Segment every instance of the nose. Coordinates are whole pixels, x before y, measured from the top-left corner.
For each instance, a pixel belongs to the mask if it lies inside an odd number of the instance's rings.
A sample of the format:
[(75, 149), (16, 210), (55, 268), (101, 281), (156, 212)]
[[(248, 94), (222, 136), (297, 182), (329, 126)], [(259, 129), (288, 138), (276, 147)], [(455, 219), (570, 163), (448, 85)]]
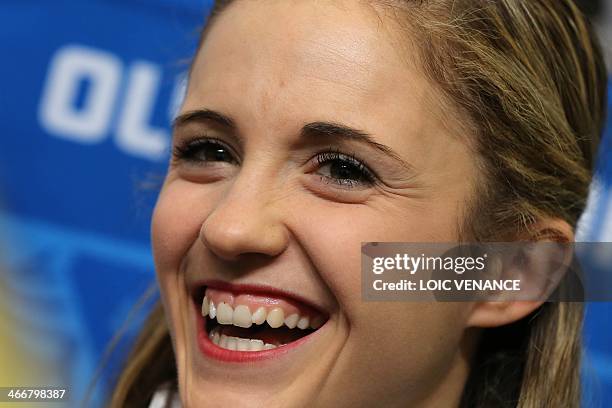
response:
[(253, 183), (242, 183), (236, 182), (203, 222), (200, 231), (200, 240), (208, 249), (221, 258), (229, 261), (237, 260), (246, 254), (259, 254), (271, 257), (277, 256), (287, 248), (289, 240), (289, 233), (283, 221), (282, 213), (282, 200), (278, 200), (278, 195), (272, 188), (263, 188)]

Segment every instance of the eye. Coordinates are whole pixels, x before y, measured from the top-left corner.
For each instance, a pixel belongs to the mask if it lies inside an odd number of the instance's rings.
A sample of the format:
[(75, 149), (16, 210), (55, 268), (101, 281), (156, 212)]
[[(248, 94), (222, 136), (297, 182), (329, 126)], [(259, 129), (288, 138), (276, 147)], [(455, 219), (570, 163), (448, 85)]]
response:
[(324, 181), (336, 184), (344, 188), (369, 187), (375, 183), (376, 178), (372, 171), (359, 160), (353, 156), (334, 151), (331, 151), (318, 154), (316, 158), (319, 165), (319, 173)]
[(176, 160), (182, 161), (193, 164), (209, 164), (215, 162), (226, 162), (232, 164), (238, 164), (238, 161), (230, 148), (218, 139), (208, 138), (197, 138), (199, 139), (190, 140), (178, 145), (174, 149), (174, 156)]

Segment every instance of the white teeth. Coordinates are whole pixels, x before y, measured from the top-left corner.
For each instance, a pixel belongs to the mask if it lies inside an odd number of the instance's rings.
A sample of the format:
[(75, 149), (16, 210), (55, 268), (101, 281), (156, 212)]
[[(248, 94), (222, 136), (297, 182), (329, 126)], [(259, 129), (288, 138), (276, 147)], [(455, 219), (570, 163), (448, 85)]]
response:
[(233, 310), (231, 306), (223, 302), (222, 302), (218, 305), (217, 312), (217, 322), (220, 324), (228, 325), (233, 323)]
[(284, 319), (284, 323), (287, 327), (291, 329), (295, 328), (299, 319), (299, 315), (297, 314), (293, 314)]
[(297, 326), (298, 328), (303, 330), (309, 327), (309, 324), (310, 322), (308, 317), (301, 317), (297, 323)]
[(248, 339), (235, 337), (231, 336), (221, 335), (216, 331), (210, 333), (211, 341), (216, 345), (222, 348), (234, 351), (243, 351), (247, 352), (252, 351), (261, 351), (275, 348), (277, 347), (271, 344), (265, 344), (261, 339)]
[(286, 317), (283, 309), (279, 307), (274, 308), (268, 312), (265, 307), (260, 306), (252, 315), (248, 306), (244, 305), (237, 305), (235, 309), (225, 302), (221, 302), (217, 306), (205, 295), (202, 304), (201, 312), (204, 317), (208, 316), (212, 319), (216, 318), (218, 323), (224, 325), (232, 325), (243, 328), (250, 328), (253, 324), (260, 325), (266, 321), (271, 328), (280, 328), (283, 324), (292, 329), (297, 328), (304, 330), (309, 328), (316, 329), (320, 328), (323, 324), (324, 320), (322, 316), (316, 316), (313, 318), (294, 313)]
[(237, 350), (240, 351), (249, 351), (250, 349), (250, 341), (249, 339), (239, 338), (237, 340)]
[(205, 295), (202, 304), (201, 313), (203, 317), (206, 317), (209, 313), (209, 304), (208, 300), (206, 296)]
[(233, 325), (244, 328), (248, 328), (252, 326), (252, 317), (250, 311), (248, 307), (244, 305), (238, 305), (233, 312)]
[(250, 351), (259, 351), (263, 350), (264, 346), (264, 342), (261, 340), (257, 339), (253, 339), (251, 340), (250, 341)]
[(223, 348), (227, 348), (228, 336), (224, 335), (221, 335), (220, 337), (219, 346)]
[(284, 321), (284, 313), (282, 309), (280, 308), (274, 308), (269, 312), (267, 317), (266, 320), (268, 324), (269, 324), (271, 328), (277, 328), (283, 325)]
[(211, 319), (215, 319), (217, 314), (216, 308), (212, 300), (211, 299), (209, 306), (209, 314)]
[(239, 340), (235, 337), (230, 337), (232, 336), (228, 337), (226, 348), (230, 350), (235, 351), (237, 350), (237, 340)]
[(254, 339), (242, 338), (220, 334), (224, 330), (221, 325), (232, 325), (244, 328), (249, 328), (254, 324), (261, 325), (266, 321), (271, 328), (280, 328), (283, 324), (291, 329), (298, 328), (302, 330), (310, 328), (317, 329), (323, 325), (324, 321), (323, 316), (317, 316), (313, 318), (293, 313), (285, 318), (285, 313), (283, 309), (279, 307), (275, 307), (268, 314), (264, 306), (258, 308), (252, 315), (248, 306), (244, 305), (237, 305), (235, 309), (225, 302), (221, 302), (215, 307), (214, 303), (205, 296), (202, 303), (202, 316), (210, 316), (213, 320), (215, 317), (220, 325), (213, 328), (208, 335), (211, 342), (221, 348), (233, 351), (248, 352), (253, 352), (269, 350), (279, 347), (278, 345), (267, 343), (259, 339)]
[(261, 308), (260, 306), (252, 316), (252, 323), (259, 325), (263, 324), (266, 320), (267, 312), (266, 314), (266, 309), (262, 306)]

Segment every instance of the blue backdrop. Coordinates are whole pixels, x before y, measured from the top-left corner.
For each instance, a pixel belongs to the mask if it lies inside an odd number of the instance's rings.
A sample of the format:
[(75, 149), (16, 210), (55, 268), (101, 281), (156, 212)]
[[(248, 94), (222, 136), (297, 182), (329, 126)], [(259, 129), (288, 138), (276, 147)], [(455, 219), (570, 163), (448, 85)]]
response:
[[(164, 173), (170, 135), (169, 123), (184, 90), (184, 74), (211, 2), (204, 0), (115, 0), (65, 1), (4, 0), (0, 6), (0, 114), (2, 134), (0, 138), (0, 269), (7, 288), (8, 313), (17, 326), (2, 322), (4, 330), (14, 330), (39, 365), (55, 367), (57, 375), (50, 382), (69, 385), (75, 399), (82, 397), (109, 339), (116, 333), (132, 306), (154, 279), (149, 243), (149, 220), (156, 193)], [(599, 400), (612, 401), (612, 330), (609, 304), (590, 304), (585, 328), (588, 384)], [(597, 180), (597, 196), (591, 203), (581, 233), (582, 240), (612, 240), (612, 141), (608, 134)], [(98, 397), (104, 393), (113, 365), (102, 374)], [(12, 367), (0, 366), (5, 371)]]

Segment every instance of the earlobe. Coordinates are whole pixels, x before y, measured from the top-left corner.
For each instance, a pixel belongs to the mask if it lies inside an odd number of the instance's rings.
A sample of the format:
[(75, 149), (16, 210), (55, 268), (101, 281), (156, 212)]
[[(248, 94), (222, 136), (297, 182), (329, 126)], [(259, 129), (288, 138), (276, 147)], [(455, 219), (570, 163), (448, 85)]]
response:
[(467, 322), (468, 327), (488, 328), (501, 326), (513, 323), (522, 319), (530, 314), (542, 305), (545, 301), (509, 301), (507, 302), (482, 302), (476, 303), (473, 307)]
[(545, 218), (532, 225), (528, 232), (518, 237), (515, 242), (519, 247), (521, 242), (542, 243), (541, 247), (537, 245), (534, 250), (521, 251), (522, 260), (519, 264), (507, 260), (499, 266), (503, 269), (498, 273), (505, 278), (522, 280), (522, 292), (518, 295), (509, 294), (510, 298), (506, 301), (481, 301), (474, 304), (467, 320), (467, 326), (484, 328), (497, 327), (513, 323), (520, 320), (529, 315), (541, 306), (551, 295), (567, 272), (573, 255), (571, 244), (574, 240), (574, 230), (566, 221), (559, 219)]

